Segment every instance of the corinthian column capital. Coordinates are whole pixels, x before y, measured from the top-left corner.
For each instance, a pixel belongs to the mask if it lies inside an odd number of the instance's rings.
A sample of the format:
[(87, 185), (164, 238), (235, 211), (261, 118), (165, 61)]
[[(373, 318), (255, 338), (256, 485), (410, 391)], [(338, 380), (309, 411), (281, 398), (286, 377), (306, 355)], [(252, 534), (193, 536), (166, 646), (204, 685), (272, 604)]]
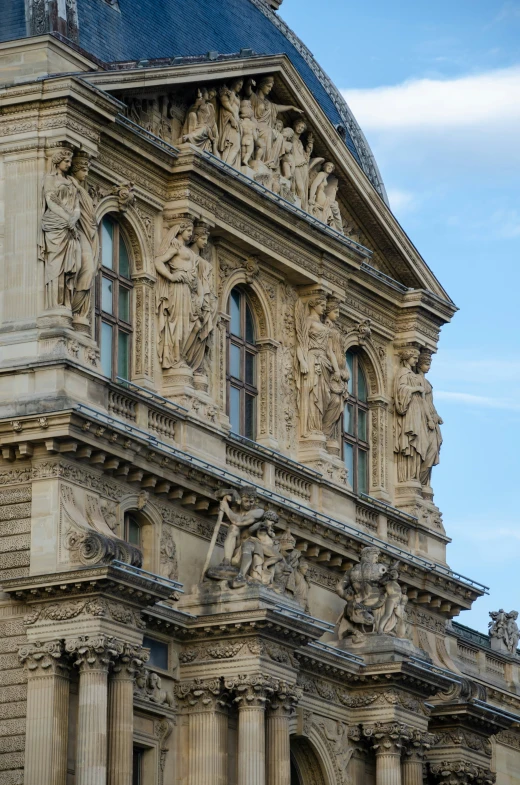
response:
[(239, 709), (251, 708), (264, 709), (267, 702), (274, 694), (277, 682), (273, 679), (259, 674), (247, 674), (225, 679), (225, 687), (234, 694), (234, 702), (238, 705)]
[(433, 734), (415, 729), (410, 729), (408, 738), (404, 742), (404, 754), (408, 760), (422, 760), (426, 751), (432, 746), (435, 740)]
[(68, 676), (69, 672), (68, 663), (63, 659), (64, 649), (62, 641), (58, 640), (39, 642), (22, 646), (18, 652), (20, 660), (25, 666), (28, 672), (37, 675), (55, 675)]
[(186, 708), (193, 711), (213, 711), (226, 708), (227, 704), (227, 697), (221, 679), (217, 677), (212, 679), (195, 679), (192, 681), (179, 684), (176, 688), (176, 697), (181, 700)]
[(133, 680), (143, 671), (145, 663), (149, 660), (149, 652), (144, 648), (126, 643), (122, 643), (118, 648), (119, 653), (113, 662), (112, 671), (113, 675), (117, 678)]
[(408, 727), (400, 723), (385, 723), (377, 722), (372, 725), (363, 725), (363, 734), (374, 750), (376, 754), (400, 754), (404, 745), (409, 742), (411, 732)]
[(293, 684), (289, 684), (282, 680), (274, 683), (273, 692), (269, 699), (269, 710), (271, 714), (284, 717), (290, 717), (294, 711), (296, 706), (303, 694), (303, 690), (299, 687)]
[(432, 775), (433, 781), (439, 785), (493, 785), (496, 781), (496, 775), (488, 769), (484, 769), (466, 761), (443, 761), (435, 763), (430, 763), (430, 774)]
[(80, 672), (85, 671), (108, 671), (111, 663), (122, 654), (124, 646), (121, 642), (110, 636), (102, 635), (96, 636), (82, 636), (66, 641), (65, 648), (66, 652), (74, 657), (74, 664), (79, 668)]

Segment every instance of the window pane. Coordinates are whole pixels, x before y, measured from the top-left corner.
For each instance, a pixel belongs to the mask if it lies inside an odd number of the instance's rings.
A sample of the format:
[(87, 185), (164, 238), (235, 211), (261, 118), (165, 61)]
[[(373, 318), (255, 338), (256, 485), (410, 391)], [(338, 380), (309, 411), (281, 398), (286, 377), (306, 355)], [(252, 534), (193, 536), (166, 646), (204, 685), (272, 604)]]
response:
[(112, 349), (113, 329), (112, 325), (102, 322), (101, 325), (101, 335), (100, 358), (102, 372), (105, 376), (110, 377), (112, 376)]
[(242, 335), (240, 313), (240, 302), (241, 298), (239, 289), (233, 289), (230, 296), (230, 314), (231, 318), (230, 325), (230, 330), (231, 334), (241, 337)]
[(354, 459), (353, 455), (354, 449), (352, 445), (345, 442), (344, 445), (344, 461), (348, 474), (347, 480), (352, 486), (354, 482)]
[(364, 441), (367, 441), (367, 412), (364, 411), (358, 408), (358, 435), (357, 433), (358, 438)]
[(130, 335), (119, 330), (118, 335), (118, 349), (117, 374), (124, 379), (129, 379), (130, 373)]
[(358, 362), (358, 398), (362, 401), (367, 401), (367, 389), (366, 380), (363, 372)]
[(102, 277), (102, 285), (101, 306), (102, 310), (109, 314), (113, 314), (113, 281), (105, 277)]
[(119, 240), (119, 274), (126, 278), (130, 278), (130, 267), (128, 254), (126, 246), (120, 231)]
[(132, 785), (142, 785), (143, 781), (142, 776), (144, 750), (134, 747), (133, 750), (133, 758), (132, 781)]
[(110, 269), (113, 269), (113, 244), (114, 224), (108, 217), (102, 220), (102, 234), (101, 238), (102, 252), (102, 265)]
[(230, 385), (229, 417), (232, 431), (236, 433), (241, 433), (240, 422), (240, 390)]
[(250, 307), (246, 304), (246, 341), (253, 344), (255, 340), (254, 322), (252, 314)]
[(354, 436), (354, 407), (350, 404), (346, 404), (344, 410), (344, 431)]
[(230, 346), (230, 375), (234, 376), (235, 378), (240, 379), (241, 377), (241, 351), (239, 347), (231, 343)]
[(354, 354), (350, 351), (346, 353), (346, 359), (347, 367), (349, 371), (350, 377), (348, 384), (348, 392), (353, 395), (353, 387), (354, 365)]
[(358, 487), (357, 489), (358, 493), (367, 493), (368, 484), (367, 479), (367, 466), (368, 452), (358, 449), (358, 476), (357, 481)]
[(133, 515), (127, 513), (125, 516), (125, 537), (127, 541), (131, 544), (139, 546), (140, 544), (140, 528), (139, 524)]
[(254, 369), (255, 361), (255, 357), (251, 352), (246, 352), (245, 375), (245, 379), (246, 383), (251, 385), (255, 385), (255, 367)]
[(130, 322), (130, 290), (120, 285), (119, 284), (118, 297), (118, 313), (119, 319), (124, 320), (122, 321)]
[(143, 638), (143, 647), (149, 649), (150, 649), (150, 658), (148, 662), (150, 666), (154, 666), (166, 670), (168, 669), (168, 644), (145, 635)]
[(245, 398), (245, 428), (244, 435), (251, 440), (255, 440), (255, 397), (246, 393)]

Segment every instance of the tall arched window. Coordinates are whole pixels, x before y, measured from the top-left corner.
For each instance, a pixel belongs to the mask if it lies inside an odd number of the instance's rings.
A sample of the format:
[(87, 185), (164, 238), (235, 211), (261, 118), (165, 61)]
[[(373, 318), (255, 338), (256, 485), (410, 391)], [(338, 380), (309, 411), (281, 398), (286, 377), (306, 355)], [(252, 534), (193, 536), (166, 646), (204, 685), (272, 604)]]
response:
[(228, 411), (232, 431), (253, 440), (256, 436), (256, 399), (258, 394), (256, 378), (257, 371), (256, 364), (257, 348), (255, 344), (255, 327), (252, 311), (245, 293), (241, 288), (235, 287), (230, 294), (228, 310), (230, 317), (228, 337), (228, 363), (227, 376), (228, 398)]
[(366, 378), (360, 363), (359, 354), (349, 350), (346, 355), (347, 364), (350, 374), (350, 379), (348, 385), (348, 398), (345, 404), (343, 422), (343, 447), (344, 461), (348, 471), (348, 478), (356, 493), (368, 493), (368, 420), (367, 387)]
[(96, 338), (100, 347), (101, 372), (112, 380), (119, 376), (125, 379), (130, 379), (131, 347), (131, 300), (132, 282), (130, 276), (130, 265), (128, 249), (119, 224), (109, 216), (105, 216), (101, 224), (100, 235), (102, 268), (96, 282)]

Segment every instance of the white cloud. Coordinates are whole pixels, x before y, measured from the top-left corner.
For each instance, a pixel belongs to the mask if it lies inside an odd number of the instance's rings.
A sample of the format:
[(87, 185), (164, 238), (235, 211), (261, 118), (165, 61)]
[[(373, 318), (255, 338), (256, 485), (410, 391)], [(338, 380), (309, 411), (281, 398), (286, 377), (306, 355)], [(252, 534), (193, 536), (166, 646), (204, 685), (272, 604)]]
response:
[(520, 66), (452, 79), (413, 79), (397, 85), (365, 89), (343, 90), (343, 94), (362, 128), (378, 130), (387, 129), (437, 129), (478, 127), (520, 127)]
[(502, 399), (478, 395), (462, 392), (455, 392), (436, 390), (435, 395), (436, 399), (467, 405), (487, 408), (502, 409), (514, 411), (520, 411), (520, 402), (506, 399)]

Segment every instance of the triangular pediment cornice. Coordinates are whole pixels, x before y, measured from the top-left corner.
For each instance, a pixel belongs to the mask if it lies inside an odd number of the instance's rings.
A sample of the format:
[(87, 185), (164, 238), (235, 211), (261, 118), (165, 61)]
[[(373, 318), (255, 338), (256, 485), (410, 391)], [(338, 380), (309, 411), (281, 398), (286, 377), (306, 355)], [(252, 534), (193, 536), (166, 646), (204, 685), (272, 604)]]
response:
[[(147, 61), (137, 68), (123, 64), (108, 71), (85, 74), (81, 76), (103, 90), (123, 99), (175, 94), (184, 95), (184, 113), (192, 101), (197, 87), (226, 84), (241, 77), (259, 79), (268, 75), (274, 77), (273, 93), (279, 103), (296, 106), (303, 110), (307, 124), (315, 139), (313, 156), (332, 161), (335, 168), (334, 174), (338, 179), (338, 200), (346, 233), (358, 242), (373, 251), (373, 264), (384, 273), (409, 288), (428, 290), (444, 300), (451, 302), (449, 297), (388, 207), (374, 188), (347, 147), (338, 130), (330, 121), (287, 56), (282, 54), (273, 56), (219, 57), (213, 61), (207, 58), (184, 58), (178, 63), (163, 65)], [(171, 139), (172, 143), (177, 143), (179, 139)], [(178, 114), (182, 118), (182, 107)]]

